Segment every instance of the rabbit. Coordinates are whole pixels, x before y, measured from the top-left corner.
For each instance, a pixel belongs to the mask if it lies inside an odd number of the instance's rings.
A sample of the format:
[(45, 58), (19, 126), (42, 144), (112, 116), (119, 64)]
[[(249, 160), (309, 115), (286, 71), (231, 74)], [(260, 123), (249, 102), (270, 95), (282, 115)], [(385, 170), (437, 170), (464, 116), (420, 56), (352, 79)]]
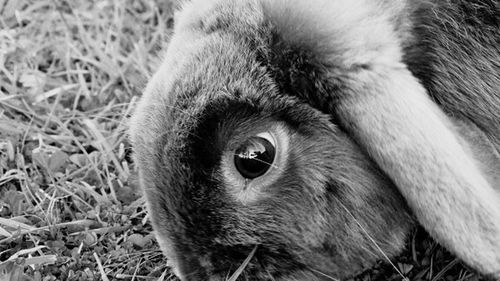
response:
[(343, 280), (401, 252), (412, 228), (419, 223), (440, 243), (473, 268), (494, 278), (500, 277), (500, 3), (493, 0), (419, 1), (361, 0), (194, 0), (183, 2), (176, 15), (174, 31), (157, 72), (151, 77), (132, 117), (130, 131), (140, 183), (146, 197), (149, 213), (159, 244), (175, 274), (182, 280), (223, 280), (239, 269), (245, 280)]

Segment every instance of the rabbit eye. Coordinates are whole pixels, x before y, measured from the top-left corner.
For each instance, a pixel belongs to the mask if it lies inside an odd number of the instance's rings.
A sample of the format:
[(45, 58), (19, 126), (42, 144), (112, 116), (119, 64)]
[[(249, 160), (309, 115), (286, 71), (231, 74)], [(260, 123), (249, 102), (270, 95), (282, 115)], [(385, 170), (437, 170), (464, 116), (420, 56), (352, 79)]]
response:
[(266, 173), (273, 163), (275, 156), (276, 150), (273, 138), (267, 133), (263, 133), (248, 139), (235, 150), (234, 157), (234, 163), (236, 168), (241, 175), (242, 176), (247, 179), (254, 179)]

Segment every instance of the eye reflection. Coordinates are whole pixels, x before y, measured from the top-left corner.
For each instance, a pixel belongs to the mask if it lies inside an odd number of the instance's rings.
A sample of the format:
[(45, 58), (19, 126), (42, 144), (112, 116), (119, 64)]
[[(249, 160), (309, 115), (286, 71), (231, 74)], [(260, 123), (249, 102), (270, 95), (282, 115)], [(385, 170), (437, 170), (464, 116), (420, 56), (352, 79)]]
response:
[(273, 163), (276, 151), (275, 146), (271, 139), (266, 138), (264, 135), (251, 137), (242, 144), (239, 148), (235, 150), (234, 159), (234, 163), (236, 168), (241, 175), (243, 177), (247, 179), (253, 179), (263, 175), (267, 172)]

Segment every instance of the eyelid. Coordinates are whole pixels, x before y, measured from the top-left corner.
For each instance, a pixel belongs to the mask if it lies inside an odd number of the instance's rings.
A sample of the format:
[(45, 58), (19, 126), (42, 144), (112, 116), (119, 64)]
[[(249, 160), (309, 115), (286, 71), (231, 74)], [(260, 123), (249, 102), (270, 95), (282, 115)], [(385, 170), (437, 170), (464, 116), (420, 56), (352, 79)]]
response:
[(267, 131), (258, 134), (255, 136), (263, 138), (267, 140), (275, 147), (276, 147), (277, 143), (274, 136), (269, 132)]
[(220, 167), (221, 176), (225, 187), (229, 195), (241, 203), (246, 204), (250, 204), (271, 195), (269, 187), (282, 177), (287, 165), (290, 139), (291, 135), (285, 124), (277, 123), (266, 130), (256, 134), (250, 135), (246, 137), (256, 136), (264, 138), (272, 143), (276, 149), (276, 155), (270, 170), (266, 172), (263, 176), (258, 177), (251, 180), (245, 179), (237, 170), (234, 163), (234, 151), (230, 146), (223, 154)]

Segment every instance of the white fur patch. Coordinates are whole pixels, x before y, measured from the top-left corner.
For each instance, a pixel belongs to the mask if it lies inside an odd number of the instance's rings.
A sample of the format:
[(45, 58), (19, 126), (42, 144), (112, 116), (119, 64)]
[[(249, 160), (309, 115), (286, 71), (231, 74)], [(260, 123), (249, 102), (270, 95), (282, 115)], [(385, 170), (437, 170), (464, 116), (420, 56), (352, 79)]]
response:
[(421, 223), (434, 237), (467, 262), (486, 273), (497, 273), (500, 266), (500, 197), (490, 185), (476, 163), (473, 156), (467, 154), (449, 120), (442, 112), (427, 96), (424, 89), (406, 68), (398, 69), (381, 67), (372, 72), (359, 73), (353, 78), (356, 79), (351, 96), (342, 102), (341, 113), (345, 122), (350, 123), (350, 131), (367, 150), (380, 166), (394, 181)]
[(383, 5), (379, 1), (367, 0), (323, 0), (315, 1), (313, 6), (310, 1), (292, 0), (262, 0), (264, 12), (277, 28), (284, 39), (295, 45), (306, 46), (322, 56), (325, 61), (333, 64), (337, 67), (349, 69), (355, 65), (378, 64), (390, 64), (399, 63), (402, 55), (397, 37), (390, 23), (394, 14), (402, 10), (404, 4), (398, 4), (387, 7)]

